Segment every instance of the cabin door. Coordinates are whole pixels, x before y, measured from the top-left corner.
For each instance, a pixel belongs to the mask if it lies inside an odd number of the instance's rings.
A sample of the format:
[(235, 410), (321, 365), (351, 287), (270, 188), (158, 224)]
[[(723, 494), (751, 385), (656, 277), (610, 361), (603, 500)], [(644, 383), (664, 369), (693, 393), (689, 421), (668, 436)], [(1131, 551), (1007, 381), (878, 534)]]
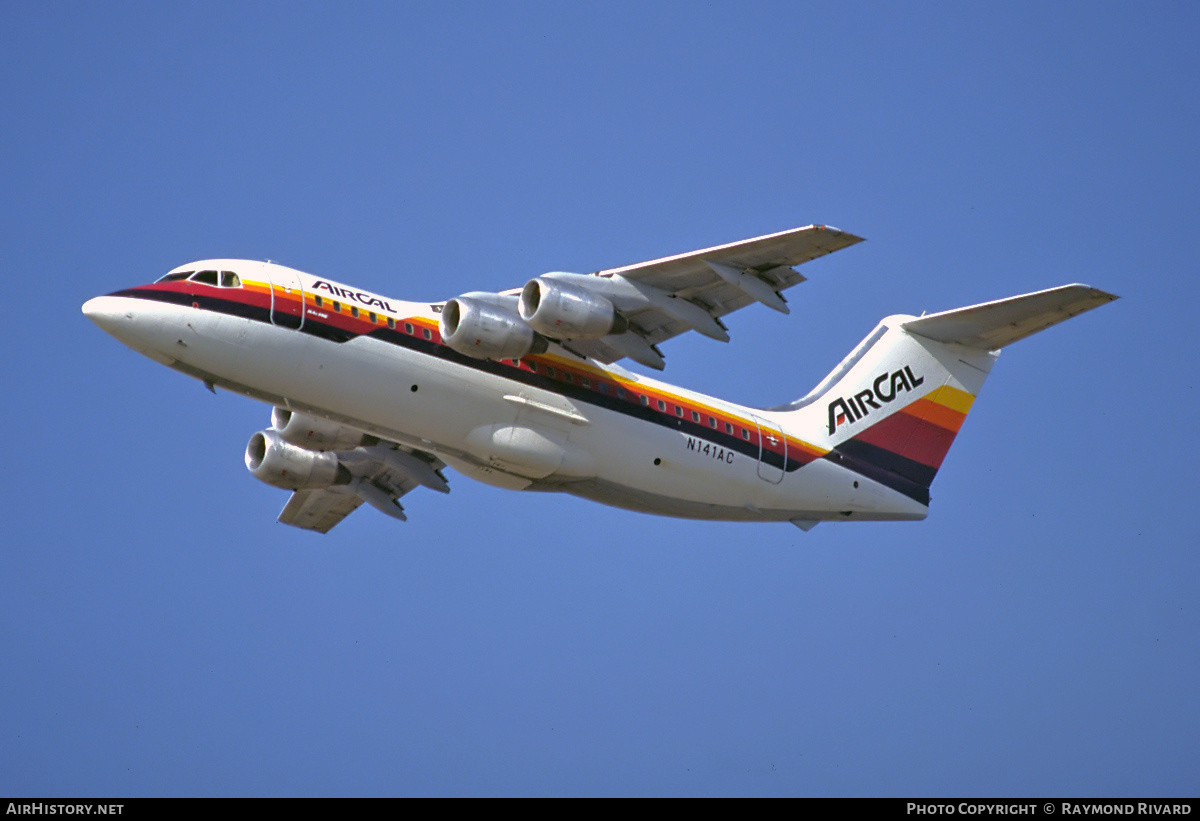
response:
[(754, 415), (753, 419), (757, 427), (759, 449), (758, 476), (765, 481), (775, 484), (782, 482), (784, 476), (787, 454), (787, 442), (779, 425)]
[(271, 289), (271, 322), (278, 326), (293, 329), (302, 329), (304, 321), (304, 292), (299, 276), (295, 271), (268, 264), (264, 266)]

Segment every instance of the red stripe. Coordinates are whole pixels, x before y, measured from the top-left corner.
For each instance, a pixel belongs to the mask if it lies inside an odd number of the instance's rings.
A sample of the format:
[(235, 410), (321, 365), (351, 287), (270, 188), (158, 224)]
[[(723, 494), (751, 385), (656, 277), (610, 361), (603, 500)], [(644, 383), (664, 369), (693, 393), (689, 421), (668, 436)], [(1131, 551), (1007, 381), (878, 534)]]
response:
[(898, 412), (867, 429), (855, 438), (887, 450), (935, 469), (939, 468), (955, 437), (956, 433), (904, 412)]

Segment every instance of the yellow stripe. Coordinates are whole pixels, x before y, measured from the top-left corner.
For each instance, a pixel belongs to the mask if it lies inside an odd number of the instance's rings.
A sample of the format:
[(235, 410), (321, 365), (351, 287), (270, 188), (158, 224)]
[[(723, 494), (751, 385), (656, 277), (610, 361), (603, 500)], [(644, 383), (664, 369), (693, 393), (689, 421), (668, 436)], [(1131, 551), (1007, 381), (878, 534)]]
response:
[(975, 397), (963, 390), (946, 385), (934, 390), (929, 394), (925, 398), (965, 415), (969, 412)]
[[(661, 400), (672, 404), (686, 407), (688, 411), (694, 410), (716, 418), (721, 426), (714, 430), (724, 434), (723, 425), (728, 422), (752, 431), (757, 427), (753, 421), (661, 389), (647, 387), (641, 383), (630, 381), (612, 372), (575, 360), (548, 353), (543, 354), (523, 357), (523, 360), (537, 363), (542, 367), (551, 366), (576, 378), (582, 377), (611, 382), (621, 387), (634, 396), (645, 395), (651, 403)], [(783, 437), (787, 440), (789, 452), (801, 451), (814, 458), (821, 458), (829, 450), (785, 433)], [(426, 317), (414, 316), (403, 320), (411, 323), (420, 328), (438, 328), (437, 321)], [(709, 427), (703, 419), (699, 424)], [(669, 416), (666, 411), (658, 411), (664, 415)]]

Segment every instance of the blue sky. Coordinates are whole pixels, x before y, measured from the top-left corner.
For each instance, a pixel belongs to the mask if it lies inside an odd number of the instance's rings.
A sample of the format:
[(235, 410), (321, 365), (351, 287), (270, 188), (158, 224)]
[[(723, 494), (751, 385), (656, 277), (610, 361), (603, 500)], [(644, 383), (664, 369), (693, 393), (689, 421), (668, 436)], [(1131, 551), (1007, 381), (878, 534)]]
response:
[[(1200, 563), (1196, 535), (1196, 332), (1200, 9), (1192, 3), (919, 4), (324, 3), (136, 4), (9, 2), (0, 6), (0, 235), (10, 309), (0, 327), (6, 371), (5, 545), (0, 555), (0, 795), (1192, 795), (1200, 789)], [(452, 494), (411, 494), (403, 524), (364, 508), (324, 538), (274, 523), (287, 494), (253, 481), (241, 463), (246, 440), (269, 422), (269, 408), (203, 387), (122, 347), (79, 314), (82, 302), (204, 257), (268, 258), (397, 298), (444, 299), (469, 290), (513, 287), (546, 270), (595, 270), (815, 222), (837, 225), (869, 241), (806, 267), (788, 318), (754, 306), (730, 318), (731, 344), (684, 337), (666, 345), (668, 380), (750, 405), (772, 405), (804, 395), (885, 314), (940, 310), (1080, 280), (1123, 299), (1006, 350), (939, 474), (926, 522), (796, 528), (662, 520), (564, 497), (504, 492), (451, 474)]]

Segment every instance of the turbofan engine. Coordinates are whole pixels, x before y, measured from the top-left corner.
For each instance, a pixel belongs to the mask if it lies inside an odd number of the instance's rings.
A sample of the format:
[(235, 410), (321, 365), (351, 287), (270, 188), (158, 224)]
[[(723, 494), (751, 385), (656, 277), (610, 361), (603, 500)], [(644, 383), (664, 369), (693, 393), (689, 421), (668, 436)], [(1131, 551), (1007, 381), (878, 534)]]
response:
[(459, 353), (478, 359), (518, 359), (532, 353), (542, 353), (548, 348), (548, 341), (533, 330), (500, 295), (473, 292), (448, 301), (441, 312), (439, 326), (441, 336), (448, 346)]
[(307, 414), (296, 412), (276, 406), (272, 411), (271, 421), (273, 429), (278, 432), (282, 440), (309, 450), (350, 450), (366, 442), (367, 437), (363, 432), (342, 424)]
[(579, 338), (595, 338), (626, 332), (628, 321), (616, 311), (612, 303), (605, 297), (581, 286), (544, 277), (537, 277), (527, 282), (522, 291), (519, 302), (519, 315), (535, 330), (549, 337), (558, 339)]
[(248, 470), (258, 479), (273, 486), (293, 491), (326, 488), (336, 485), (348, 485), (353, 479), (351, 472), (341, 464), (335, 453), (309, 450), (286, 441), (277, 430), (265, 430), (253, 435), (246, 449), (245, 462)]

